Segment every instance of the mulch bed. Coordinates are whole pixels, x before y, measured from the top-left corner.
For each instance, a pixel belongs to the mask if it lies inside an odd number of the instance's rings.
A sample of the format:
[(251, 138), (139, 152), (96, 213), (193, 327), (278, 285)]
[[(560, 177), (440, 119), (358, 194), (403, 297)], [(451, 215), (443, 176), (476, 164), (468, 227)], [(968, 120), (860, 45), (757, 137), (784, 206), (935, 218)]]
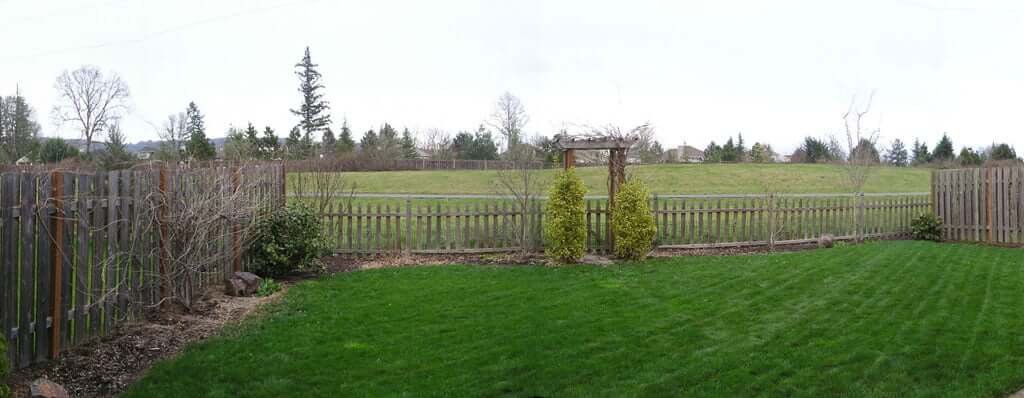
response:
[(72, 397), (107, 397), (116, 396), (144, 374), (155, 362), (173, 357), (190, 343), (212, 336), (226, 324), (239, 320), (250, 314), (262, 304), (278, 297), (280, 293), (267, 297), (231, 297), (215, 292), (204, 298), (190, 312), (178, 310), (167, 310), (152, 315), (148, 322), (123, 324), (110, 334), (62, 353), (57, 360), (18, 370), (11, 375), (9, 382), (13, 389), (16, 397), (29, 397), (28, 385), (35, 379), (46, 378), (64, 387)]

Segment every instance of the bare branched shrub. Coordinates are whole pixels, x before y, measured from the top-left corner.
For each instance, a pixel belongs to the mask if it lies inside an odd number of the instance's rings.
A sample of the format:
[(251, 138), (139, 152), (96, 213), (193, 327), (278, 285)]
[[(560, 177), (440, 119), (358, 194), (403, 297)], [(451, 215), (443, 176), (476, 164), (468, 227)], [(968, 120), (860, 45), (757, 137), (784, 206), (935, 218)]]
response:
[(541, 156), (533, 147), (526, 145), (516, 145), (507, 152), (510, 162), (508, 166), (497, 171), (496, 181), (497, 187), (501, 194), (509, 196), (519, 208), (521, 213), (518, 221), (515, 216), (506, 220), (507, 224), (512, 226), (511, 231), (513, 240), (520, 248), (522, 252), (526, 253), (539, 247), (539, 226), (533, 225), (531, 214), (539, 210), (538, 197), (545, 190), (546, 180), (542, 169), (536, 167), (537, 161)]
[(310, 202), (313, 209), (319, 213), (325, 213), (330, 204), (338, 202), (344, 209), (354, 196), (357, 184), (349, 184), (341, 173), (336, 171), (327, 161), (309, 161), (307, 171), (299, 175), (295, 180), (293, 186), (295, 194), (302, 200)]
[(858, 110), (855, 97), (852, 99), (847, 111), (842, 116), (846, 141), (846, 155), (843, 167), (851, 192), (857, 195), (858, 202), (857, 211), (855, 217), (857, 239), (859, 240), (863, 230), (865, 221), (863, 206), (863, 195), (865, 183), (869, 180), (880, 161), (877, 146), (880, 131), (878, 128), (870, 129), (864, 127), (864, 119), (871, 109), (874, 93), (872, 93), (863, 107)]
[(262, 205), (251, 193), (261, 182), (257, 179), (244, 179), (241, 173), (230, 168), (194, 170), (184, 169), (166, 171), (166, 192), (155, 191), (151, 196), (155, 214), (159, 221), (161, 240), (164, 244), (160, 247), (164, 267), (161, 281), (167, 289), (164, 301), (172, 300), (191, 310), (197, 286), (202, 278), (207, 277), (219, 281), (224, 272), (223, 265), (232, 263), (240, 253), (224, 249), (232, 247), (236, 241), (240, 247), (246, 247), (252, 220)]
[(863, 188), (879, 161), (876, 147), (880, 132), (879, 128), (867, 129), (864, 125), (864, 119), (871, 109), (873, 98), (873, 92), (863, 107), (857, 110), (856, 98), (852, 99), (848, 109), (842, 116), (846, 141), (844, 169), (850, 189), (854, 193), (863, 193)]

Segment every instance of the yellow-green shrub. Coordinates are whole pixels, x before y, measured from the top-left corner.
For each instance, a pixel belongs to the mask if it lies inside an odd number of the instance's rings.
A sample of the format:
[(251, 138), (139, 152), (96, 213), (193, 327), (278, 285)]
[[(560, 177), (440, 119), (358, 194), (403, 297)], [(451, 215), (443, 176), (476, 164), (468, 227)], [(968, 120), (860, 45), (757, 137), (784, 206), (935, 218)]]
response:
[(0, 334), (0, 398), (6, 398), (11, 396), (11, 392), (6, 383), (9, 370), (6, 348), (6, 342), (4, 337)]
[(650, 195), (646, 186), (637, 179), (631, 179), (623, 185), (616, 195), (612, 217), (612, 227), (615, 235), (614, 252), (617, 257), (636, 260), (644, 258), (651, 251), (656, 233), (656, 224), (650, 208)]
[(546, 204), (544, 225), (545, 247), (545, 254), (555, 260), (562, 263), (573, 263), (583, 256), (586, 248), (586, 233), (584, 197), (586, 193), (586, 188), (581, 179), (570, 169), (559, 173), (556, 177), (550, 189), (549, 198)]

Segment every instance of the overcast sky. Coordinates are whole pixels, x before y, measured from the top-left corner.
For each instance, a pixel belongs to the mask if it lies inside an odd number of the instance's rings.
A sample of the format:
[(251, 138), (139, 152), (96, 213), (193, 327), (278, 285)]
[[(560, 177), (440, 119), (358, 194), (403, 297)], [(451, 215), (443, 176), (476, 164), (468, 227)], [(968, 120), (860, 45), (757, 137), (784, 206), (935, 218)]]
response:
[(806, 135), (822, 136), (841, 131), (841, 116), (854, 96), (863, 99), (876, 92), (869, 125), (881, 129), (882, 140), (922, 138), (932, 145), (947, 131), (958, 148), (1004, 141), (1024, 150), (1020, 116), (1024, 108), (1024, 5), (1018, 1), (728, 1), (432, 1), (428, 2), (279, 0), (253, 1), (47, 0), (0, 0), (0, 94), (11, 95), (17, 85), (35, 108), (45, 136), (78, 137), (72, 126), (57, 127), (49, 115), (57, 97), (52, 83), (60, 72), (88, 63), (123, 76), (132, 91), (132, 111), (123, 124), (130, 140), (154, 139), (166, 116), (194, 100), (206, 115), (209, 136), (220, 137), (230, 125), (271, 125), (283, 136), (297, 121), (289, 112), (300, 100), (293, 68), (307, 44), (323, 75), (336, 126), (345, 117), (358, 135), (387, 121), (400, 128), (470, 130), (487, 118), (497, 97), (506, 90), (520, 97), (531, 117), (527, 132), (551, 135), (560, 129), (612, 123), (626, 127), (650, 121), (667, 147), (687, 143), (703, 148), (709, 142), (742, 132), (748, 144), (762, 140), (787, 153)]

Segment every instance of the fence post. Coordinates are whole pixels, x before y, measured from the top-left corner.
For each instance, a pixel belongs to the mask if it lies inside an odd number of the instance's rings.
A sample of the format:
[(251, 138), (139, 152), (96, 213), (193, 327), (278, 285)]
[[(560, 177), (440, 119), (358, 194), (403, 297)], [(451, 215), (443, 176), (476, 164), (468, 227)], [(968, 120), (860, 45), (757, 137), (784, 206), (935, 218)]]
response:
[(283, 161), (280, 168), (281, 179), (280, 177), (281, 184), (279, 188), (280, 190), (280, 194), (281, 206), (287, 205), (287, 171), (286, 167), (287, 163)]
[(51, 226), (52, 230), (51, 251), (52, 258), (51, 287), (51, 308), (52, 324), (50, 332), (51, 342), (51, 348), (50, 355), (51, 359), (56, 359), (61, 350), (61, 339), (63, 315), (62, 310), (62, 276), (64, 240), (64, 209), (63, 198), (64, 194), (63, 173), (55, 170), (51, 175), (51, 188), (50, 197), (53, 202), (54, 210)]
[(768, 211), (768, 236), (767, 236), (769, 248), (770, 251), (774, 251), (776, 234), (775, 223), (774, 198), (774, 193), (770, 193), (766, 196), (767, 200), (766, 206)]
[(985, 192), (986, 224), (987, 232), (986, 237), (986, 241), (990, 243), (993, 241), (993, 219), (992, 215), (993, 211), (992, 197), (994, 194), (994, 187), (992, 183), (992, 175), (995, 168), (988, 168), (985, 173)]
[(159, 265), (158, 276), (160, 279), (160, 298), (155, 302), (159, 303), (168, 296), (168, 287), (166, 279), (168, 258), (167, 254), (168, 246), (167, 237), (169, 233), (166, 223), (168, 197), (167, 193), (168, 189), (168, 183), (167, 168), (163, 166), (159, 169), (158, 180), (159, 199), (158, 210), (159, 240), (158, 244), (160, 252), (158, 258)]
[(857, 203), (855, 226), (855, 240), (858, 242), (862, 241), (862, 238), (864, 230), (865, 208), (865, 196), (863, 192), (856, 193)]
[(412, 199), (407, 197), (406, 201), (405, 222), (405, 243), (404, 252), (406, 256), (410, 256), (413, 244), (412, 229)]
[(654, 193), (652, 196), (652, 206), (651, 213), (654, 219), (656, 229), (655, 236), (655, 248), (662, 243), (660, 238), (663, 226), (658, 225), (659, 218), (658, 213), (658, 194)]
[[(242, 271), (241, 250), (241, 236), (240, 221), (236, 219), (232, 224), (233, 271), (238, 272)], [(237, 194), (240, 187), (240, 172), (238, 166), (231, 168), (232, 176), (231, 180), (232, 186), (232, 195)]]

